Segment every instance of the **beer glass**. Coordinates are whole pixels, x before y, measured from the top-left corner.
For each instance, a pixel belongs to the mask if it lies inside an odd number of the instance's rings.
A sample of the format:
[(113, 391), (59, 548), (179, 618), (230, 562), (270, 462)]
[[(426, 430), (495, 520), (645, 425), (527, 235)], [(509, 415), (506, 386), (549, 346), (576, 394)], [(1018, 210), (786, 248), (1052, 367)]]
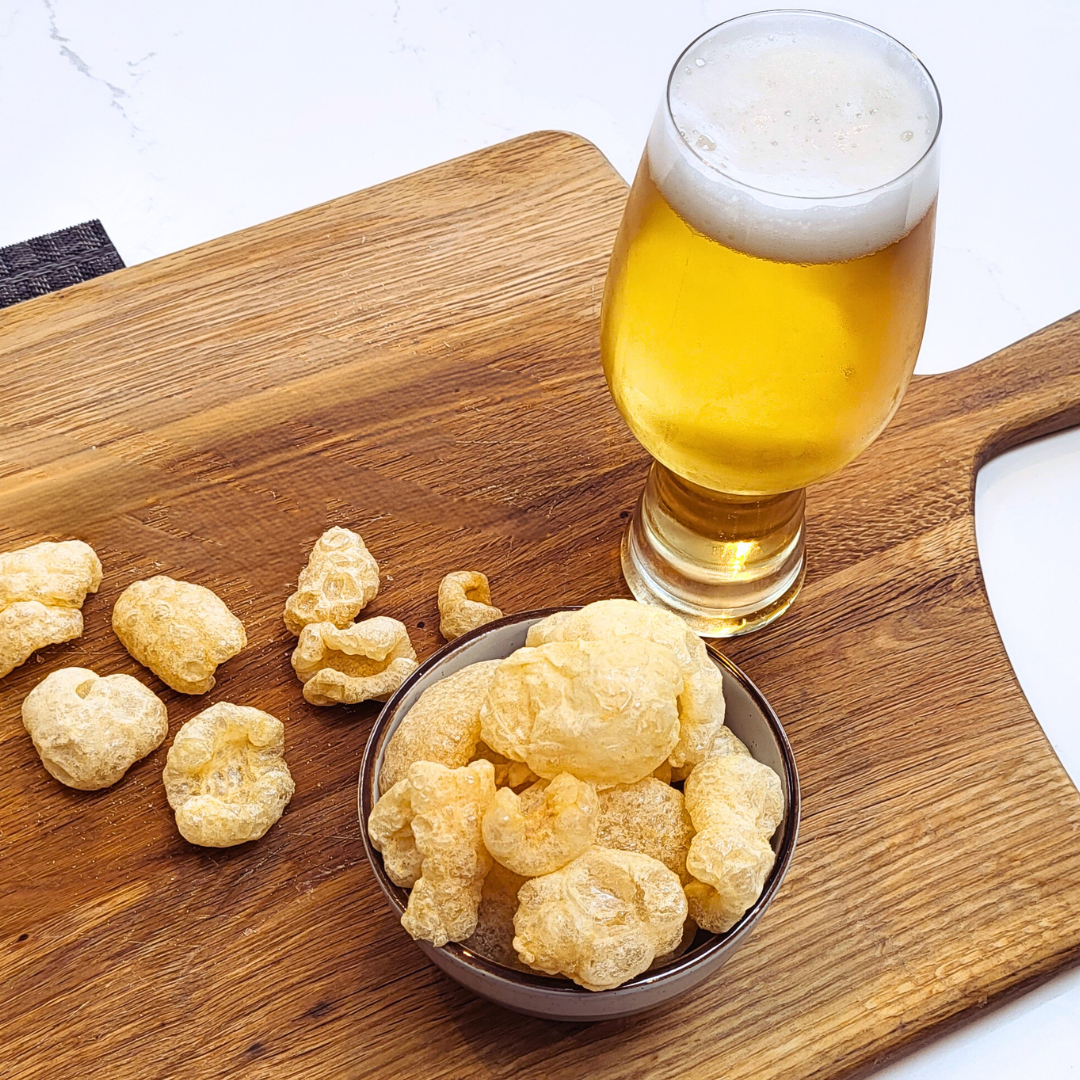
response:
[(760, 628), (779, 616), (795, 598), (804, 577), (804, 488), (842, 468), (872, 442), (893, 416), (912, 373), (923, 335), (929, 289), (937, 192), (940, 101), (929, 73), (913, 54), (885, 33), (847, 18), (807, 11), (768, 11), (735, 18), (708, 31), (690, 45), (675, 64), (630, 193), (607, 275), (601, 322), (601, 350), (608, 386), (630, 430), (655, 459), (622, 545), (623, 574), (637, 599), (675, 610), (705, 637), (728, 637)]

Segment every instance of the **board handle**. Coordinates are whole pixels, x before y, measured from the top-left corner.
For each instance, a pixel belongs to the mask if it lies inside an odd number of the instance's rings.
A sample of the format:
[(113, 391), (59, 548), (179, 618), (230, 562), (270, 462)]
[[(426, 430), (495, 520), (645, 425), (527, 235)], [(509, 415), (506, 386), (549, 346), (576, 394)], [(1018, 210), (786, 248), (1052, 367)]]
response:
[(943, 374), (916, 377), (917, 397), (947, 403), (948, 432), (963, 444), (958, 448), (971, 454), (976, 471), (986, 462), (1012, 448), (1039, 437), (1080, 425), (1080, 311), (977, 363)]

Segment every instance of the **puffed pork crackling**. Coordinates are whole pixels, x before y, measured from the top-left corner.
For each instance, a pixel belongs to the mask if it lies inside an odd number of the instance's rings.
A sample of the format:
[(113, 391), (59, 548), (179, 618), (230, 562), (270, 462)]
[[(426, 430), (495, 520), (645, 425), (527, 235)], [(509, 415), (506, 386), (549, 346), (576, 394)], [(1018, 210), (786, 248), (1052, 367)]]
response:
[(413, 938), (427, 940), (438, 946), (470, 937), (475, 931), (484, 880), (493, 863), (480, 834), (483, 812), (495, 794), (494, 767), (483, 759), (453, 770), (437, 763), (417, 762), (410, 767), (407, 776), (381, 797), (369, 817), (368, 832), (374, 846), (383, 853), (388, 875), (399, 885), (412, 884), (408, 905), (401, 924)]
[(599, 819), (596, 843), (604, 847), (646, 854), (662, 862), (685, 882), (689, 881), (686, 866), (686, 859), (694, 828), (684, 805), (684, 793), (651, 775), (633, 784), (622, 784), (599, 792)]
[(133, 658), (153, 672), (175, 691), (194, 695), (206, 693), (214, 687), (216, 667), (240, 652), (248, 643), (243, 625), (216, 594), (202, 586), (160, 575), (134, 582), (122, 592), (113, 609), (112, 623), (115, 632)]
[(733, 752), (710, 758), (696, 766), (685, 783), (685, 804), (696, 831), (686, 857), (687, 872), (695, 879), (685, 886), (690, 913), (699, 926), (716, 934), (730, 930), (760, 895), (776, 857), (769, 840), (783, 816), (783, 795), (780, 779), (772, 769), (737, 749), (743, 744), (734, 739)]
[(298, 677), (304, 684), (304, 698), (312, 705), (355, 704), (369, 700), (385, 701), (419, 665), (405, 624), (393, 618), (378, 616), (339, 629), (330, 622), (310, 623), (302, 629), (292, 656), (292, 665)]
[(683, 676), (671, 649), (638, 636), (628, 635), (607, 640), (555, 642), (518, 650), (499, 664), (481, 710), (481, 738), (491, 749), (516, 761), (523, 761), (540, 776), (551, 780), (563, 771), (601, 787), (641, 780), (665, 761), (680, 738), (678, 698), (683, 689)]
[(340, 629), (348, 627), (379, 592), (379, 569), (377, 563), (358, 534), (348, 529), (335, 526), (323, 533), (314, 546), (307, 564), (300, 574), (297, 589), (287, 600), (284, 612), (284, 622), (290, 632), (298, 636), (306, 625), (328, 622)]
[(471, 951), (503, 965), (526, 971), (530, 970), (519, 958), (513, 947), (514, 929), (513, 920), (518, 908), (518, 891), (527, 879), (511, 871), (495, 861), (485, 877), (478, 909), (476, 930), (462, 943)]
[(42, 542), (15, 551), (0, 553), (0, 679), (22, 664), (38, 649), (78, 638), (83, 632), (82, 606), (88, 593), (96, 593), (102, 580), (102, 565), (93, 549), (81, 540)]
[(533, 625), (528, 632), (526, 646), (537, 646), (552, 642), (606, 640), (627, 635), (642, 637), (670, 649), (678, 664), (684, 682), (678, 699), (680, 727), (679, 738), (668, 758), (672, 767), (679, 769), (702, 761), (725, 717), (722, 675), (708, 655), (705, 644), (678, 615), (660, 608), (624, 599), (611, 599), (592, 603), (577, 611), (557, 612)]
[(637, 853), (594, 847), (556, 872), (528, 880), (518, 891), (519, 907), (514, 919), (514, 948), (525, 964), (551, 975), (564, 975), (592, 992), (614, 988), (648, 969), (655, 958), (672, 952), (681, 942), (688, 908), (679, 877), (656, 859)]
[(64, 785), (81, 790), (97, 790), (116, 784), (132, 764), (158, 748), (168, 733), (167, 707), (152, 691), (130, 675), (116, 673), (102, 678), (89, 668), (71, 667), (52, 672), (28, 694), (22, 705), (22, 719), (46, 770)]
[(438, 605), (440, 613), (440, 632), (447, 642), (502, 617), (503, 612), (492, 604), (489, 582), (486, 576), (478, 571), (456, 571), (445, 575), (440, 584), (438, 592)]
[(599, 799), (594, 785), (563, 772), (552, 781), (539, 780), (519, 795), (507, 786), (498, 789), (485, 811), (482, 825), (483, 839), (489, 853), (506, 868), (523, 877), (533, 877), (553, 872), (586, 851), (596, 840), (599, 821)]
[(181, 835), (192, 844), (211, 847), (227, 847), (261, 838), (281, 816), (296, 787), (284, 758), (284, 726), (276, 717), (255, 708), (220, 702), (196, 714), (179, 729), (168, 754), (162, 780)]
[(499, 660), (492, 660), (466, 666), (429, 686), (407, 712), (387, 744), (379, 777), (380, 791), (384, 793), (406, 776), (409, 768), (415, 761), (431, 761), (455, 768), (468, 764), (476, 751), (480, 736), (480, 708)]

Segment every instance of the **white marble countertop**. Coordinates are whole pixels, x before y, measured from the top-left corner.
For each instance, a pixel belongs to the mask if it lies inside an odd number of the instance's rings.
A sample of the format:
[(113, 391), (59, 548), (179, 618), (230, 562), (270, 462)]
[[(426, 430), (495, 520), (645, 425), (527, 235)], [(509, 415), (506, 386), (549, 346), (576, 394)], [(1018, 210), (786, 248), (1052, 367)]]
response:
[[(561, 127), (591, 138), (626, 177), (635, 166), (668, 69), (683, 46), (708, 26), (751, 8), (742, 0), (553, 0), (529, 7), (504, 0), (228, 0), (0, 0), (0, 246), (98, 216), (128, 264), (143, 261), (532, 130)], [(1080, 307), (1080, 215), (1077, 211), (1080, 0), (850, 0), (832, 9), (878, 25), (916, 50), (936, 77), (944, 100), (943, 171), (931, 311), (919, 371), (940, 371), (970, 363)], [(1013, 451), (984, 468), (977, 486), (977, 535), (991, 601), (1017, 674), (1040, 722), (1074, 780), (1080, 777), (1080, 730), (1073, 679), (1079, 636), (1080, 563), (1074, 554), (1080, 526), (1080, 432), (1068, 432)], [(880, 1077), (1064, 1078), (1080, 1075), (1080, 970), (1074, 970), (886, 1068)]]

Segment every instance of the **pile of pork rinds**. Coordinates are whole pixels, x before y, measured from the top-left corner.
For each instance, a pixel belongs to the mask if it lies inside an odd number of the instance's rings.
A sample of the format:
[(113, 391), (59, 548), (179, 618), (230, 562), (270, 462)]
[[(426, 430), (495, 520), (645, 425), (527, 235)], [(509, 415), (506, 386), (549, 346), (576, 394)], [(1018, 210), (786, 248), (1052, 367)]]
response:
[[(392, 617), (357, 618), (379, 589), (379, 567), (358, 533), (334, 526), (319, 538), (283, 611), (286, 627), (299, 638), (291, 659), (307, 701), (317, 706), (387, 699), (418, 666), (405, 625)], [(195, 714), (180, 727), (169, 750), (162, 780), (181, 835), (194, 845), (226, 847), (258, 839), (278, 821), (296, 788), (284, 756), (284, 724), (259, 708), (220, 701)], [(22, 701), (23, 722), (46, 771), (61, 783), (80, 790), (99, 790), (116, 784), (132, 765), (155, 750), (167, 738), (169, 723), (166, 702), (140, 680), (124, 672), (104, 675), (84, 667), (64, 667), (45, 676)], [(112, 611), (112, 629), (133, 658), (179, 694), (205, 695), (215, 688), (217, 667), (243, 652), (248, 641), (243, 623), (210, 588), (162, 575), (132, 582), (119, 596)], [(43, 542), (0, 554), (0, 680), (43, 647), (75, 640), (83, 633), (83, 601), (101, 585), (104, 570), (96, 552), (82, 540)], [(442, 631), (449, 639), (499, 617), (483, 573), (465, 571), (448, 574), (438, 588)]]
[(775, 858), (769, 841), (783, 817), (784, 800), (780, 779), (725, 728), (722, 677), (700, 640), (677, 615), (626, 600), (609, 600), (547, 617), (530, 628), (525, 646), (505, 659), (468, 665), (428, 687), (407, 712), (386, 745), (368, 830), (392, 882), (411, 891), (402, 924), (413, 937), (441, 946), (455, 941), (496, 962), (568, 978), (589, 990), (609, 989), (673, 958), (690, 944), (697, 927), (719, 934), (730, 930), (760, 895)]

